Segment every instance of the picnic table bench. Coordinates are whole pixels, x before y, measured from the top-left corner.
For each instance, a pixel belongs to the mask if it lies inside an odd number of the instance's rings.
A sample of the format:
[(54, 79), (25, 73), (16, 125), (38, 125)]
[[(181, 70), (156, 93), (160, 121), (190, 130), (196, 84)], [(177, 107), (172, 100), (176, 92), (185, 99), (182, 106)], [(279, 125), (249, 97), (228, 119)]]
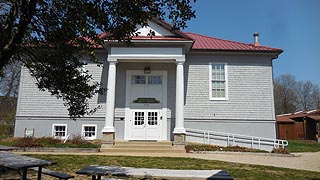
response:
[[(64, 173), (48, 169), (44, 168), (42, 168), (42, 173), (48, 175), (59, 179), (60, 180), (67, 180), (73, 178), (75, 177), (72, 175), (71, 175)], [(32, 167), (34, 168), (30, 168), (30, 169), (35, 171), (39, 171), (39, 168), (37, 167)]]
[(148, 178), (171, 179), (199, 179), (220, 180), (233, 180), (232, 176), (228, 172), (224, 170), (178, 170), (160, 169), (138, 168), (125, 167), (109, 166), (105, 166), (91, 165), (80, 170), (75, 173), (78, 174), (91, 176), (93, 180), (101, 180), (102, 175), (103, 176), (129, 177), (138, 178)]
[(0, 151), (11, 151), (17, 149), (16, 147), (6, 146), (0, 145)]
[[(27, 180), (27, 173), (28, 169), (32, 169), (37, 171), (37, 180), (41, 180), (42, 174), (46, 174), (51, 176), (60, 178), (58, 173), (54, 171), (53, 170), (50, 174), (50, 170), (45, 169), (42, 167), (56, 164), (56, 163), (49, 161), (41, 159), (25, 156), (20, 155), (12, 153), (5, 151), (0, 151), (0, 167), (16, 170), (20, 176), (22, 180)], [(62, 179), (65, 177), (61, 175)]]

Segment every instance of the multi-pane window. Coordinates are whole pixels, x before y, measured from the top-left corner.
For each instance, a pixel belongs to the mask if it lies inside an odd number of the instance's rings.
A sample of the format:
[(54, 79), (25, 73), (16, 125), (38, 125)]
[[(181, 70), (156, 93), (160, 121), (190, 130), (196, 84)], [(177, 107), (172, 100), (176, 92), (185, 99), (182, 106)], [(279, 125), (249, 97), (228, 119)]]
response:
[(52, 133), (54, 138), (65, 138), (67, 135), (67, 125), (63, 124), (53, 124), (53, 129)]
[(131, 83), (134, 84), (162, 84), (162, 76), (158, 75), (134, 75), (133, 74)]
[(162, 84), (162, 76), (156, 75), (152, 75), (148, 76), (148, 84)]
[(146, 82), (146, 76), (144, 75), (133, 75), (132, 78), (132, 84), (145, 84)]
[(210, 84), (211, 88), (210, 90), (211, 92), (211, 96), (210, 98), (214, 100), (215, 99), (226, 99), (227, 97), (227, 89), (226, 70), (226, 64), (220, 63), (213, 63), (215, 64), (211, 64), (211, 80)]
[(134, 123), (134, 125), (140, 126), (138, 125), (144, 125), (144, 112), (135, 112)]
[(157, 125), (158, 123), (158, 112), (148, 112), (148, 125)]
[(96, 132), (97, 128), (96, 125), (83, 125), (82, 128), (82, 134), (85, 139), (89, 140), (96, 139)]

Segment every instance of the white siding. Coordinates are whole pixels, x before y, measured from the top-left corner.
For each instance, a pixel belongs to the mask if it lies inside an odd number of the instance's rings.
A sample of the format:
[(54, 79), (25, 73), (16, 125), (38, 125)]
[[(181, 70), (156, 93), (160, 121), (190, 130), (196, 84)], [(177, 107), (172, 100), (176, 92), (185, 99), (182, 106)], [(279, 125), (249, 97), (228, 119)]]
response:
[[(201, 56), (189, 55), (185, 65), (186, 85), (185, 118), (188, 119), (218, 119), (235, 120), (239, 119), (252, 120), (274, 120), (272, 97), (272, 70), (271, 59), (270, 57), (236, 56), (209, 56), (211, 55)], [(228, 64), (228, 100), (224, 101), (219, 101), (209, 100), (209, 62), (222, 62)]]
[[(269, 57), (231, 56), (203, 56), (189, 55), (185, 64), (185, 119), (235, 119), (268, 120), (274, 120), (273, 110), (272, 87), (272, 70), (271, 61)], [(39, 91), (30, 75), (28, 71), (24, 69), (22, 72), (21, 86), (21, 91), (19, 95), (20, 104), (17, 112), (17, 116), (52, 116), (65, 117), (68, 113), (61, 100), (51, 96), (48, 92), (43, 92)], [(115, 114), (116, 117), (124, 117), (125, 99), (126, 70), (140, 70), (149, 65), (151, 69), (168, 70), (168, 118), (174, 118), (175, 96), (175, 64), (171, 63), (162, 64), (160, 63), (117, 63), (116, 93)], [(228, 63), (228, 82), (229, 80), (228, 93), (229, 99), (225, 101), (215, 101), (209, 99), (209, 62), (223, 62)], [(106, 62), (103, 67), (99, 67), (95, 64), (90, 64), (86, 65), (86, 70), (89, 70), (95, 80), (103, 84), (104, 89), (107, 85), (108, 64)], [(89, 101), (92, 108), (99, 106), (101, 107), (92, 117), (105, 117), (105, 109), (106, 95), (97, 95)]]
[[(57, 99), (56, 97), (52, 96), (46, 91), (40, 91), (37, 87), (35, 83), (36, 81), (31, 76), (29, 72), (26, 68), (22, 68), (21, 75), (21, 79), (20, 86), (21, 86), (19, 94), (19, 105), (17, 111), (17, 116), (54, 116), (59, 117), (64, 116), (68, 116), (68, 112), (66, 108), (63, 104), (62, 99)], [(92, 75), (95, 81), (100, 82), (102, 74), (104, 74), (103, 67), (99, 67), (94, 63), (90, 63), (84, 68), (89, 71)], [(90, 100), (90, 107), (96, 107), (101, 104), (101, 108), (98, 111), (96, 116), (100, 116), (104, 114), (104, 109), (105, 103), (100, 103), (97, 99), (102, 100), (97, 94), (95, 97)], [(100, 59), (103, 59), (103, 55), (100, 55)]]
[[(272, 66), (271, 57), (264, 56), (236, 55), (201, 55), (189, 54), (184, 65), (185, 77), (185, 97), (184, 101), (185, 105), (185, 127), (227, 132), (257, 136), (270, 137), (275, 137), (273, 98), (272, 75)], [(81, 128), (83, 123), (96, 123), (98, 126), (98, 138), (101, 136), (100, 132), (104, 125), (106, 95), (96, 95), (90, 102), (91, 107), (95, 107), (100, 106), (100, 109), (93, 115), (84, 120), (79, 119), (78, 123), (72, 123), (68, 118), (68, 113), (61, 100), (51, 96), (48, 92), (40, 92), (36, 86), (28, 71), (24, 69), (21, 75), (18, 110), (17, 111), (16, 136), (21, 136), (25, 127), (30, 128), (35, 128), (38, 136), (44, 136), (49, 126), (50, 129), (52, 123), (59, 122), (68, 123), (68, 127), (78, 127), (73, 133), (81, 133)], [(115, 117), (116, 139), (123, 139), (125, 110), (126, 88), (126, 70), (141, 70), (146, 66), (151, 67), (151, 70), (167, 70), (168, 75), (167, 88), (167, 98), (168, 110), (167, 114), (168, 122), (168, 136), (169, 138), (174, 127), (175, 87), (175, 77), (176, 67), (175, 63), (158, 63), (138, 62), (140, 63), (118, 62), (117, 66), (116, 89)], [(209, 93), (209, 62), (227, 63), (228, 67), (228, 100), (222, 101), (218, 101), (210, 100)], [(85, 68), (92, 74), (94, 79), (103, 84), (103, 88), (107, 87), (108, 64), (106, 60), (107, 53), (99, 53), (100, 61), (104, 63), (102, 68), (90, 62)]]
[[(21, 93), (19, 94), (20, 102), (19, 107), (17, 112), (17, 116), (30, 117), (36, 116), (41, 117), (68, 117), (68, 112), (63, 104), (62, 100), (52, 96), (46, 91), (44, 92), (39, 91), (35, 84), (35, 80), (31, 77), (28, 70), (23, 69), (21, 76)], [(145, 63), (117, 63), (116, 93), (115, 112), (115, 117), (125, 117), (125, 100), (126, 96), (125, 92), (126, 88), (126, 70), (141, 70), (146, 66), (150, 66), (152, 70), (168, 70), (168, 118), (172, 117), (171, 116), (171, 111), (174, 106), (175, 102), (175, 64)], [(107, 85), (108, 63), (106, 62), (100, 67), (96, 65), (98, 64), (90, 63), (84, 68), (89, 71), (92, 75), (95, 81), (102, 83), (102, 87), (106, 89)], [(92, 98), (89, 102), (91, 108), (100, 107), (95, 114), (89, 117), (105, 117), (105, 111), (106, 95), (98, 94)]]

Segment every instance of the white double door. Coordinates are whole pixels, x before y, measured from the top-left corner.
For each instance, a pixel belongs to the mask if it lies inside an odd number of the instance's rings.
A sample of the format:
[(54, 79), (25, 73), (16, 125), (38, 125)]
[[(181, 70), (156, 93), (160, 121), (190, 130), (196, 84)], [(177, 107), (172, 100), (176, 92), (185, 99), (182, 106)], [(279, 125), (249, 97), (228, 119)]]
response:
[(143, 71), (129, 70), (127, 71), (126, 96), (126, 116), (125, 135), (124, 139), (129, 140), (167, 140), (166, 130), (167, 131), (166, 113), (167, 99), (167, 72), (163, 70), (155, 70), (150, 73), (145, 75)]
[(132, 128), (131, 139), (136, 140), (159, 140), (160, 138), (160, 132), (161, 122), (162, 116), (160, 115), (161, 111), (159, 110), (132, 110)]

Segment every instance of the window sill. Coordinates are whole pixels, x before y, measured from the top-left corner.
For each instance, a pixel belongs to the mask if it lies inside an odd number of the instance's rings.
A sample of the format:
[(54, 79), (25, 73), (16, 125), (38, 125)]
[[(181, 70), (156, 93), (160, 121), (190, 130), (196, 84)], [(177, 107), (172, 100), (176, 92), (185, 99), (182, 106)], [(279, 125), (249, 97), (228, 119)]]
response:
[(213, 101), (228, 101), (228, 98), (211, 98), (208, 100)]
[(84, 137), (84, 140), (95, 140), (97, 138), (95, 137)]

